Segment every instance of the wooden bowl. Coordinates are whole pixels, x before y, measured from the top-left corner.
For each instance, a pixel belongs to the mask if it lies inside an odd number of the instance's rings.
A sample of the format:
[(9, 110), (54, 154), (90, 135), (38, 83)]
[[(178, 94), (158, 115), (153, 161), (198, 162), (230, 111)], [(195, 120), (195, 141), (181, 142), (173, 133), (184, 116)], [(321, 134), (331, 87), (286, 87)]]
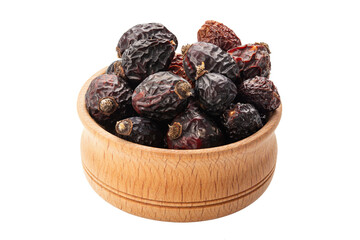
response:
[(281, 118), (281, 106), (274, 112), (265, 126), (256, 133), (245, 139), (234, 143), (218, 147), (195, 150), (175, 150), (155, 148), (141, 145), (126, 141), (111, 134), (99, 126), (89, 115), (85, 106), (85, 94), (92, 79), (106, 72), (106, 67), (91, 77), (84, 85), (79, 94), (77, 107), (79, 116), (85, 128), (82, 134), (81, 143), (81, 153), (83, 166), (87, 179), (94, 190), (103, 198), (111, 204), (122, 210), (132, 214), (147, 218), (165, 221), (184, 222), (198, 221), (218, 218), (239, 211), (254, 202), (267, 188), (272, 178), (275, 168), (277, 153), (277, 146), (276, 137), (274, 132)]

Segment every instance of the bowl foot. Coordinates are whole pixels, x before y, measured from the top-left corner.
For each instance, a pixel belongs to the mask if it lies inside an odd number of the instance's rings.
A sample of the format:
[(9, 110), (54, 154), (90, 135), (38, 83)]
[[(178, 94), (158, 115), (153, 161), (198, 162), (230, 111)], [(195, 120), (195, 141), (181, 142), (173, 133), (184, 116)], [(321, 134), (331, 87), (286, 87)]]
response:
[(229, 197), (215, 200), (189, 203), (170, 202), (156, 201), (148, 199), (144, 199), (121, 192), (107, 185), (93, 175), (85, 165), (83, 164), (85, 175), (91, 186), (102, 198), (114, 206), (128, 213), (142, 217), (161, 221), (180, 222), (191, 222), (208, 220), (222, 217), (236, 212), (248, 206), (260, 197), (265, 191), (271, 182), (274, 172), (275, 166), (267, 176), (263, 180), (256, 184), (251, 188)]

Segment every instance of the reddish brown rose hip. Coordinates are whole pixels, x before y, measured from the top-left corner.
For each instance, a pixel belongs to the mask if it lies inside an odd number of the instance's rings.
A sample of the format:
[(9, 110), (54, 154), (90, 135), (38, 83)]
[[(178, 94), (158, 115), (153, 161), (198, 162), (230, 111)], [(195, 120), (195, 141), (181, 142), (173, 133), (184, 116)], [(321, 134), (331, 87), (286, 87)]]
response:
[(133, 110), (131, 106), (131, 102), (132, 90), (123, 79), (119, 78), (113, 74), (103, 74), (94, 79), (90, 84), (88, 89), (85, 95), (85, 99), (86, 107), (89, 113), (95, 121), (102, 125), (112, 124), (117, 119), (127, 117), (133, 114)]
[(256, 132), (263, 126), (261, 118), (257, 110), (250, 104), (246, 104), (238, 103), (230, 106), (230, 108), (225, 111), (222, 117), (222, 123), (225, 128), (228, 139), (231, 142), (237, 141), (245, 138), (251, 135)]
[(228, 53), (217, 46), (213, 44), (209, 43), (202, 42), (198, 42), (190, 45), (183, 46), (182, 51), (184, 57), (183, 64), (186, 73), (189, 78), (195, 82), (197, 69), (196, 67), (204, 63), (208, 72), (219, 73), (229, 78), (233, 81), (236, 82), (238, 79), (240, 72), (239, 68), (234, 60)]
[(201, 42), (206, 42), (214, 44), (221, 48), (222, 50), (226, 51), (233, 48), (241, 45), (241, 41), (240, 40), (232, 30), (223, 24), (212, 20), (209, 20), (205, 22), (205, 24), (198, 30), (197, 37), (198, 41)]
[(177, 116), (172, 122), (169, 128), (167, 135), (167, 140), (168, 148), (173, 149), (196, 149), (213, 147), (221, 145), (224, 143), (223, 135), (221, 131), (216, 124), (209, 119), (202, 113), (192, 104), (189, 109)]
[(228, 51), (228, 52), (233, 58), (237, 63), (240, 69), (241, 74), (241, 78), (244, 80), (258, 76), (269, 77), (271, 68), (270, 55), (270, 51), (268, 45), (265, 43), (256, 43), (254, 44), (249, 44), (241, 46), (236, 47)]
[(126, 140), (136, 143), (149, 146), (158, 147), (163, 147), (164, 143), (164, 136), (158, 124), (151, 120), (143, 117), (131, 117), (119, 121), (116, 123), (115, 130), (117, 136)]
[(141, 40), (152, 39), (164, 39), (170, 41), (174, 41), (175, 45), (175, 50), (176, 50), (178, 42), (176, 36), (171, 32), (163, 25), (159, 23), (146, 23), (144, 24), (139, 24), (134, 26), (125, 32), (120, 39), (116, 48), (117, 54), (118, 52), (118, 57), (121, 57), (124, 51), (137, 41)]
[(149, 40), (140, 40), (134, 43), (123, 53), (122, 58), (121, 65), (123, 69), (123, 72), (127, 79), (130, 85), (134, 88), (140, 83), (147, 77), (152, 74), (160, 71), (168, 69), (169, 66), (175, 54), (174, 42), (162, 39), (153, 39)]
[(135, 111), (144, 116), (161, 121), (171, 120), (173, 118), (178, 114), (185, 109), (189, 98), (192, 94), (192, 88), (189, 82), (182, 78), (168, 71), (160, 72), (151, 75), (140, 84), (137, 87), (134, 91), (132, 98), (132, 104)]
[(168, 71), (170, 71), (176, 75), (177, 75), (183, 78), (189, 82), (192, 86), (193, 87), (195, 87), (194, 83), (188, 78), (184, 69), (183, 64), (183, 58), (182, 54), (177, 53), (174, 57), (168, 69)]
[(241, 98), (250, 103), (256, 106), (259, 110), (266, 111), (272, 111), (278, 108), (281, 103), (280, 97), (276, 87), (272, 81), (267, 79), (264, 77), (260, 77), (256, 77), (245, 81), (239, 85), (239, 94)]

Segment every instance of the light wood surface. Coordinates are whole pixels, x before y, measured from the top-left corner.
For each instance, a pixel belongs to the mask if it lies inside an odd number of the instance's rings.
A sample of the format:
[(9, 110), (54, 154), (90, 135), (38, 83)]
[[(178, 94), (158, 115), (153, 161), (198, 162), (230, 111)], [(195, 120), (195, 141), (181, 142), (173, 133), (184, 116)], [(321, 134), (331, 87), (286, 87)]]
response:
[(84, 85), (80, 92), (78, 99), (78, 110), (79, 116), (85, 128), (81, 140), (81, 155), (85, 174), (91, 186), (100, 196), (113, 205), (122, 210), (142, 217), (165, 221), (185, 222), (206, 220), (221, 217), (238, 211), (255, 201), (267, 188), (272, 178), (275, 168), (277, 153), (277, 144), (274, 132), (280, 120), (282, 108), (281, 106), (275, 111), (266, 125), (256, 133), (241, 141), (223, 146), (212, 148), (196, 150), (174, 150), (154, 148), (132, 143), (119, 138), (102, 129), (90, 116), (85, 107), (85, 93), (92, 79), (105, 72), (106, 67), (91, 77)]

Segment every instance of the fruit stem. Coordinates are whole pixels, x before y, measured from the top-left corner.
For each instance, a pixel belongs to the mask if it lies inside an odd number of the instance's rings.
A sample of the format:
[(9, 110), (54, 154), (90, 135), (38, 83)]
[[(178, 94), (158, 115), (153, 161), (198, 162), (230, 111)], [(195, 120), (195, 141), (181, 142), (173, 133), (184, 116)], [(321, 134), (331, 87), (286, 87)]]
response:
[(190, 44), (187, 44), (183, 46), (182, 45), (181, 52), (184, 57), (185, 55), (191, 46)]
[(181, 81), (180, 80), (177, 84), (176, 82), (175, 88), (174, 90), (176, 94), (177, 94), (180, 99), (184, 99), (189, 97), (193, 95), (192, 91), (192, 87), (190, 83), (185, 80)]
[(121, 64), (122, 63), (122, 59), (120, 57), (120, 60), (115, 62), (114, 65), (114, 71), (115, 75), (116, 75), (120, 78), (126, 79), (124, 78), (126, 78), (123, 68)]
[(132, 121), (129, 119), (124, 119), (122, 120), (121, 120), (116, 123), (115, 130), (119, 135), (123, 135), (127, 136), (131, 134), (133, 126)]
[(110, 115), (114, 112), (115, 112), (118, 107), (118, 105), (114, 98), (112, 97), (106, 97), (99, 100), (98, 108), (103, 114)]
[(196, 80), (202, 76), (206, 73), (208, 73), (207, 69), (206, 71), (205, 69), (205, 65), (203, 61), (201, 64), (202, 65), (196, 66), (196, 75), (195, 80)]
[(117, 45), (116, 49), (118, 57), (121, 58), (121, 51), (119, 47)]
[(174, 140), (178, 138), (182, 135), (182, 125), (178, 122), (174, 122), (173, 125), (169, 125), (168, 137), (172, 140)]

